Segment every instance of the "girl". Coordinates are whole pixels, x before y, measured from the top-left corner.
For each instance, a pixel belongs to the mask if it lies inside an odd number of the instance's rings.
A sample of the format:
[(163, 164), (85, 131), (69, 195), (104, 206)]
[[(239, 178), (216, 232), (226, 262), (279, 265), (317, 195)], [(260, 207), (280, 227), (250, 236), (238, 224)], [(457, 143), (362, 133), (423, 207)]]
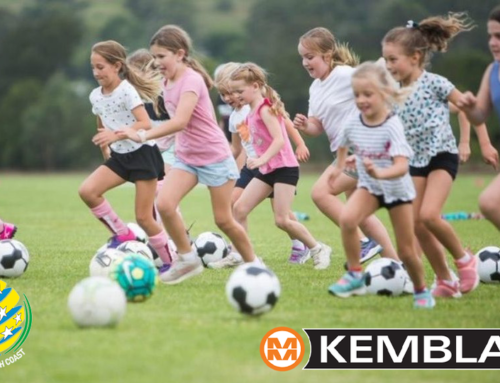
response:
[(238, 175), (238, 170), (227, 141), (215, 118), (214, 108), (209, 97), (208, 89), (212, 84), (211, 78), (197, 60), (191, 56), (191, 41), (187, 33), (178, 26), (168, 25), (158, 30), (151, 40), (150, 49), (155, 59), (155, 64), (164, 77), (164, 95), (165, 105), (171, 119), (154, 129), (145, 131), (125, 130), (121, 134), (136, 141), (144, 142), (150, 139), (176, 133), (176, 159), (164, 182), (158, 198), (158, 208), (164, 224), (177, 248), (178, 258), (168, 271), (160, 274), (160, 279), (166, 284), (175, 284), (202, 272), (203, 267), (197, 253), (192, 248), (182, 219), (176, 209), (182, 199), (199, 183), (206, 184), (210, 192), (215, 222), (220, 229), (228, 236), (245, 261), (261, 263), (255, 256), (249, 239), (245, 231), (232, 217), (230, 196)]
[[(484, 74), (479, 91), (476, 98), (471, 92), (465, 92), (459, 100), (458, 105), (467, 115), (473, 124), (482, 124), (494, 109), (500, 118), (500, 71), (499, 67), (500, 55), (500, 6), (493, 9), (490, 13), (487, 24), (487, 28), (489, 37), (489, 47), (494, 59), (493, 63), (489, 65)], [(500, 194), (498, 191), (500, 188), (500, 176), (497, 176), (485, 190), (481, 194), (479, 200), (479, 206), (482, 213), (500, 231)], [(489, 153), (483, 156), (484, 160), (498, 170), (498, 153), (492, 147)], [(482, 143), (480, 138), (481, 149), (483, 146), (489, 147), (489, 141), (485, 135)]]
[[(310, 88), (308, 117), (301, 114), (296, 115), (293, 122), (296, 129), (310, 136), (317, 136), (325, 131), (330, 143), (330, 148), (334, 156), (338, 148), (340, 130), (343, 126), (346, 119), (357, 113), (351, 86), (351, 76), (358, 61), (354, 54), (344, 45), (338, 43), (330, 31), (324, 28), (314, 28), (303, 35), (299, 41), (298, 50), (301, 57), (303, 66), (314, 80)], [(338, 175), (334, 183), (328, 182), (335, 168), (333, 163), (323, 173), (313, 187), (312, 198), (317, 207), (338, 226), (343, 204), (337, 195), (343, 192), (348, 196), (355, 190), (357, 180), (355, 171), (346, 171)], [(363, 232), (373, 239), (368, 239), (358, 229), (358, 238), (362, 241), (360, 257), (362, 264), (382, 251), (383, 255), (390, 258), (398, 259), (386, 229), (380, 221), (374, 216), (370, 216), (360, 225)]]
[(13, 224), (5, 222), (0, 219), (0, 240), (9, 239), (13, 238), (15, 235), (17, 231), (17, 226)]
[[(231, 62), (218, 66), (215, 77), (215, 85), (220, 94), (222, 100), (230, 106), (232, 110), (229, 120), (229, 130), (232, 134), (231, 145), (233, 156), (238, 159), (242, 152), (245, 158), (257, 157), (253, 148), (251, 136), (240, 135), (239, 130), (245, 125), (245, 121), (250, 109), (249, 104), (242, 104), (237, 94), (232, 91), (230, 83), (230, 75), (238, 68), (240, 64)], [(231, 197), (232, 207), (240, 197), (246, 187), (254, 177), (260, 173), (258, 169), (251, 170), (244, 164), (240, 171), (240, 176), (237, 181)], [(298, 132), (293, 128), (291, 121), (287, 118), (287, 133), (291, 134), (293, 140), (297, 147), (296, 151), (296, 155), (299, 161), (306, 161), (309, 157), (309, 151), (302, 138)], [(292, 239), (292, 247), (289, 262), (296, 264), (301, 264), (306, 262), (310, 257), (309, 249), (298, 239)], [(233, 267), (243, 263), (240, 255), (235, 252), (231, 252), (228, 256), (216, 262), (208, 264), (209, 268), (217, 268)], [(289, 215), (291, 220), (296, 220), (295, 215), (290, 211)], [(271, 207), (273, 203), (273, 192), (267, 197), (271, 198)]]
[(135, 235), (114, 212), (107, 200), (103, 198), (104, 193), (128, 181), (135, 183), (136, 189), (135, 213), (137, 222), (149, 237), (149, 241), (168, 268), (172, 261), (166, 233), (154, 219), (152, 212), (157, 180), (163, 178), (164, 172), (160, 153), (153, 141), (141, 144), (122, 139), (114, 132), (127, 127), (133, 130), (150, 129), (150, 121), (141, 99), (154, 100), (159, 95), (158, 77), (143, 77), (127, 66), (125, 48), (115, 41), (106, 41), (95, 44), (92, 48), (91, 63), (93, 74), (100, 86), (91, 92), (90, 97), (93, 112), (97, 117), (98, 133), (93, 137), (93, 142), (102, 148), (106, 159), (105, 163), (99, 167), (84, 181), (79, 190), (80, 197), (90, 207), (93, 214), (114, 234), (109, 243), (109, 247), (117, 247), (120, 243), (135, 239)]
[(245, 126), (240, 127), (240, 134), (244, 137), (251, 137), (254, 151), (256, 156), (247, 158), (247, 165), (249, 170), (258, 169), (260, 173), (254, 176), (234, 205), (233, 211), (236, 219), (245, 227), (248, 214), (272, 192), (274, 193), (273, 206), (276, 225), (287, 233), (291, 238), (300, 240), (309, 249), (316, 269), (324, 269), (329, 266), (331, 249), (326, 245), (316, 241), (305, 227), (297, 221), (290, 218), (291, 207), (299, 177), (299, 166), (286, 132), (284, 106), (276, 92), (267, 84), (266, 75), (263, 69), (252, 63), (247, 63), (239, 66), (231, 75), (232, 87), (242, 103), (250, 105), (250, 111), (246, 118)]
[(412, 151), (404, 137), (404, 129), (398, 117), (391, 111), (390, 106), (401, 101), (402, 94), (390, 86), (390, 76), (385, 69), (374, 63), (364, 63), (352, 75), (352, 84), (357, 107), (361, 113), (350, 118), (341, 132), (335, 173), (340, 174), (345, 164), (348, 148), (353, 148), (359, 177), (357, 188), (348, 200), (340, 216), (340, 223), (343, 243), (348, 262), (348, 272), (336, 283), (329, 287), (329, 293), (343, 297), (364, 294), (366, 289), (359, 256), (360, 246), (356, 231), (359, 224), (378, 209), (384, 207), (388, 210), (396, 237), (398, 253), (406, 267), (414, 286), (414, 308), (432, 308), (436, 304), (425, 284), (423, 264), (415, 249), (412, 210), (412, 201), (416, 195), (408, 170), (408, 160), (412, 155)]
[[(383, 53), (387, 67), (392, 76), (404, 87), (412, 87), (412, 93), (398, 113), (405, 127), (406, 138), (415, 153), (410, 160), (410, 171), (417, 193), (414, 203), (415, 231), (421, 246), (437, 276), (437, 285), (433, 292), (436, 297), (460, 297), (462, 293), (468, 293), (477, 287), (479, 280), (476, 268), (476, 258), (462, 246), (455, 232), (449, 223), (441, 219), (441, 211), (450, 191), (458, 169), (458, 151), (449, 121), (448, 101), (456, 104), (461, 94), (447, 79), (423, 70), (433, 51), (446, 51), (449, 40), (462, 31), (471, 29), (470, 22), (461, 14), (451, 14), (447, 17), (432, 17), (424, 20), (418, 24), (410, 21), (406, 27), (395, 28), (388, 32), (382, 41)], [(460, 283), (453, 281), (446, 263), (446, 258), (443, 246), (452, 254), (458, 269)], [(487, 133), (475, 127), (479, 137)]]

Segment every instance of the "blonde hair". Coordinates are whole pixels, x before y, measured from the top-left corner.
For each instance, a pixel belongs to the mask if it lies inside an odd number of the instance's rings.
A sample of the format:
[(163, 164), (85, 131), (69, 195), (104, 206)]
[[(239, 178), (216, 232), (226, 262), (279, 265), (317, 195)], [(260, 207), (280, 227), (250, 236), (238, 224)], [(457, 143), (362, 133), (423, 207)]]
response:
[(423, 67), (429, 63), (433, 52), (446, 52), (449, 42), (459, 33), (465, 31), (469, 31), (474, 28), (473, 22), (469, 19), (466, 13), (454, 13), (450, 12), (447, 16), (438, 16), (426, 18), (418, 23), (409, 20), (407, 27), (398, 27), (394, 28), (387, 33), (382, 40), (382, 44), (389, 43), (393, 43), (401, 46), (404, 50), (406, 55), (410, 56), (418, 52), (421, 53), (420, 66)]
[(310, 30), (300, 37), (299, 42), (305, 48), (324, 56), (330, 56), (329, 64), (332, 69), (339, 65), (357, 66), (359, 63), (359, 58), (348, 46), (348, 44), (338, 42), (333, 35), (328, 29), (322, 27), (318, 27)]
[(352, 76), (352, 80), (357, 79), (365, 79), (370, 80), (377, 89), (381, 92), (387, 103), (390, 106), (398, 104), (403, 104), (406, 99), (413, 90), (409, 88), (400, 88), (386, 68), (385, 65), (385, 60), (383, 61), (379, 59), (377, 62), (369, 61), (363, 63), (357, 67)]
[(230, 87), (229, 83), (231, 80), (231, 74), (242, 64), (234, 62), (227, 62), (229, 63), (222, 64), (217, 67), (214, 74), (214, 82), (215, 86), (220, 93), (230, 93)]
[(201, 63), (190, 55), (192, 51), (192, 41), (186, 31), (175, 25), (165, 25), (156, 32), (151, 39), (150, 46), (157, 45), (166, 49), (176, 54), (180, 50), (184, 51), (183, 61), (186, 65), (202, 75), (206, 85), (209, 89), (213, 87), (213, 82), (210, 76)]
[(270, 110), (277, 116), (287, 117), (288, 115), (278, 93), (271, 87), (267, 83), (267, 74), (264, 69), (253, 63), (247, 62), (248, 63), (241, 64), (230, 74), (230, 80), (235, 81), (241, 80), (248, 84), (257, 83), (261, 89), (262, 95), (270, 100), (271, 104)]
[(116, 41), (110, 40), (94, 44), (91, 50), (94, 53), (98, 54), (111, 64), (121, 63), (119, 73), (123, 78), (127, 80), (135, 87), (142, 99), (155, 102), (158, 97), (161, 93), (161, 85), (156, 76), (142, 73), (127, 64), (126, 58), (126, 51), (124, 47)]

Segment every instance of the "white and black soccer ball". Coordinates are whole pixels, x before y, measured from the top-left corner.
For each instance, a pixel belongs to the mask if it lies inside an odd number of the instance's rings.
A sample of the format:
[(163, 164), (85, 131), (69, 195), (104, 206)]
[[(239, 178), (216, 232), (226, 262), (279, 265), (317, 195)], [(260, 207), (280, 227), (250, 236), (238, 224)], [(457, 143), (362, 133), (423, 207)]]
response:
[(19, 277), (27, 270), (29, 263), (29, 253), (27, 249), (20, 241), (14, 239), (0, 240), (0, 277)]
[(157, 268), (161, 267), (163, 264), (162, 260), (154, 249), (149, 243), (145, 243), (137, 241), (128, 241), (119, 245), (117, 248), (119, 250), (126, 254), (138, 254), (143, 256), (147, 258), (153, 262)]
[(380, 258), (370, 263), (365, 271), (365, 282), (368, 293), (374, 295), (397, 296), (402, 295), (406, 281), (406, 272), (401, 263), (388, 258)]
[(276, 275), (266, 267), (248, 263), (237, 267), (231, 275), (226, 285), (226, 294), (230, 303), (235, 309), (244, 314), (251, 315), (260, 315), (270, 311), (276, 304), (279, 298), (281, 290), (280, 283)]
[(68, 307), (73, 320), (79, 327), (111, 327), (117, 325), (121, 320), (125, 314), (127, 302), (125, 294), (123, 290), (118, 283), (107, 278), (98, 276), (87, 278), (75, 285), (70, 294), (68, 300)]
[(199, 235), (194, 242), (194, 246), (205, 268), (209, 263), (216, 262), (227, 256), (229, 252), (227, 243), (224, 238), (220, 235), (216, 233), (210, 232), (204, 232)]
[(493, 246), (489, 246), (482, 249), (477, 253), (478, 261), (478, 271), (479, 277), (481, 282), (486, 283), (500, 283), (500, 248)]
[(89, 273), (91, 277), (98, 276), (104, 277), (108, 277), (112, 266), (115, 264), (118, 259), (122, 259), (126, 254), (121, 251), (113, 248), (101, 247), (96, 253), (91, 260), (89, 267)]
[(127, 227), (134, 232), (135, 235), (138, 241), (145, 243), (148, 241), (148, 237), (146, 233), (137, 223), (131, 222), (132, 223), (127, 223)]

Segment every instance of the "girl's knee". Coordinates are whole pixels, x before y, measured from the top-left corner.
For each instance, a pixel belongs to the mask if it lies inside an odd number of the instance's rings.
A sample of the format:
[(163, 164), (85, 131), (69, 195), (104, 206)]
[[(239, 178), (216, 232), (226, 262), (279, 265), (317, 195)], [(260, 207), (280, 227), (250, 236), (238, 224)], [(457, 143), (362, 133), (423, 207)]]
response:
[(290, 220), (288, 217), (289, 216), (275, 216), (275, 224), (278, 228), (282, 230), (287, 231), (288, 228), (291, 221)]
[(238, 221), (245, 219), (248, 213), (247, 212), (247, 208), (246, 210), (242, 203), (236, 202), (233, 207), (232, 211), (233, 211), (234, 218)]
[(156, 201), (156, 206), (158, 210), (162, 217), (170, 217), (176, 214), (177, 214), (177, 205), (172, 204), (171, 202), (167, 200), (162, 200), (160, 199)]
[(229, 216), (221, 215), (216, 215), (214, 219), (215, 219), (215, 223), (219, 229), (223, 231), (223, 232), (227, 232), (229, 230), (234, 226), (235, 222), (232, 216), (228, 215)]
[(356, 230), (359, 224), (355, 221), (354, 217), (351, 216), (347, 213), (342, 213), (339, 220), (339, 225), (342, 230), (347, 230), (349, 231)]
[(479, 208), (482, 214), (488, 216), (493, 212), (496, 210), (500, 209), (500, 205), (497, 204), (497, 202), (494, 197), (490, 195), (486, 190), (485, 192), (484, 192), (480, 195), (479, 200)]

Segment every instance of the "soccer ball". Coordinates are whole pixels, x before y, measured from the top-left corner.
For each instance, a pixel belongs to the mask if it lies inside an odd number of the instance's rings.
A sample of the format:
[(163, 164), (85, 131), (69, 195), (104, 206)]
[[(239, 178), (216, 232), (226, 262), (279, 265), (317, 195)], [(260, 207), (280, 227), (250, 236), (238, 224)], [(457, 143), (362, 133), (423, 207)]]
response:
[(155, 288), (158, 283), (158, 271), (151, 260), (139, 254), (127, 254), (124, 258), (117, 260), (110, 272), (110, 278), (118, 283), (124, 291), (128, 301), (139, 302), (146, 300), (152, 295)]
[(368, 294), (391, 296), (397, 296), (402, 294), (403, 292), (406, 279), (406, 272), (403, 268), (402, 264), (391, 259), (387, 258), (380, 258), (370, 263), (365, 272), (365, 282)]
[(208, 232), (204, 232), (197, 237), (194, 243), (197, 253), (205, 267), (210, 263), (218, 261), (227, 256), (228, 252), (228, 246), (226, 242), (222, 236), (216, 233)]
[(144, 256), (149, 259), (154, 263), (157, 268), (163, 267), (163, 262), (157, 253), (152, 247), (149, 243), (145, 243), (137, 241), (127, 241), (118, 246), (117, 249), (127, 254), (139, 254)]
[(104, 277), (97, 276), (84, 279), (74, 286), (68, 298), (68, 308), (75, 323), (80, 327), (111, 327), (117, 325), (125, 314), (126, 308), (126, 299), (125, 294), (117, 283)]
[(91, 261), (89, 267), (90, 277), (97, 276), (108, 277), (111, 267), (116, 261), (118, 259), (122, 258), (126, 255), (117, 249), (108, 248), (104, 247), (104, 249), (101, 247), (94, 256)]
[(478, 273), (481, 281), (485, 283), (500, 283), (500, 248), (493, 246), (489, 246), (482, 249), (477, 253), (478, 261)]
[(148, 238), (148, 237), (144, 230), (137, 224), (132, 222), (133, 223), (127, 223), (127, 227), (134, 232), (135, 235), (138, 241), (145, 243), (147, 242)]
[(226, 294), (230, 304), (243, 314), (252, 315), (259, 315), (270, 311), (275, 305), (280, 295), (281, 289), (279, 281), (275, 274), (270, 270), (262, 266), (247, 263), (237, 267), (230, 277), (226, 285)]
[(0, 277), (19, 277), (25, 272), (28, 267), (30, 257), (27, 249), (21, 242), (13, 239), (9, 239), (0, 241)]

